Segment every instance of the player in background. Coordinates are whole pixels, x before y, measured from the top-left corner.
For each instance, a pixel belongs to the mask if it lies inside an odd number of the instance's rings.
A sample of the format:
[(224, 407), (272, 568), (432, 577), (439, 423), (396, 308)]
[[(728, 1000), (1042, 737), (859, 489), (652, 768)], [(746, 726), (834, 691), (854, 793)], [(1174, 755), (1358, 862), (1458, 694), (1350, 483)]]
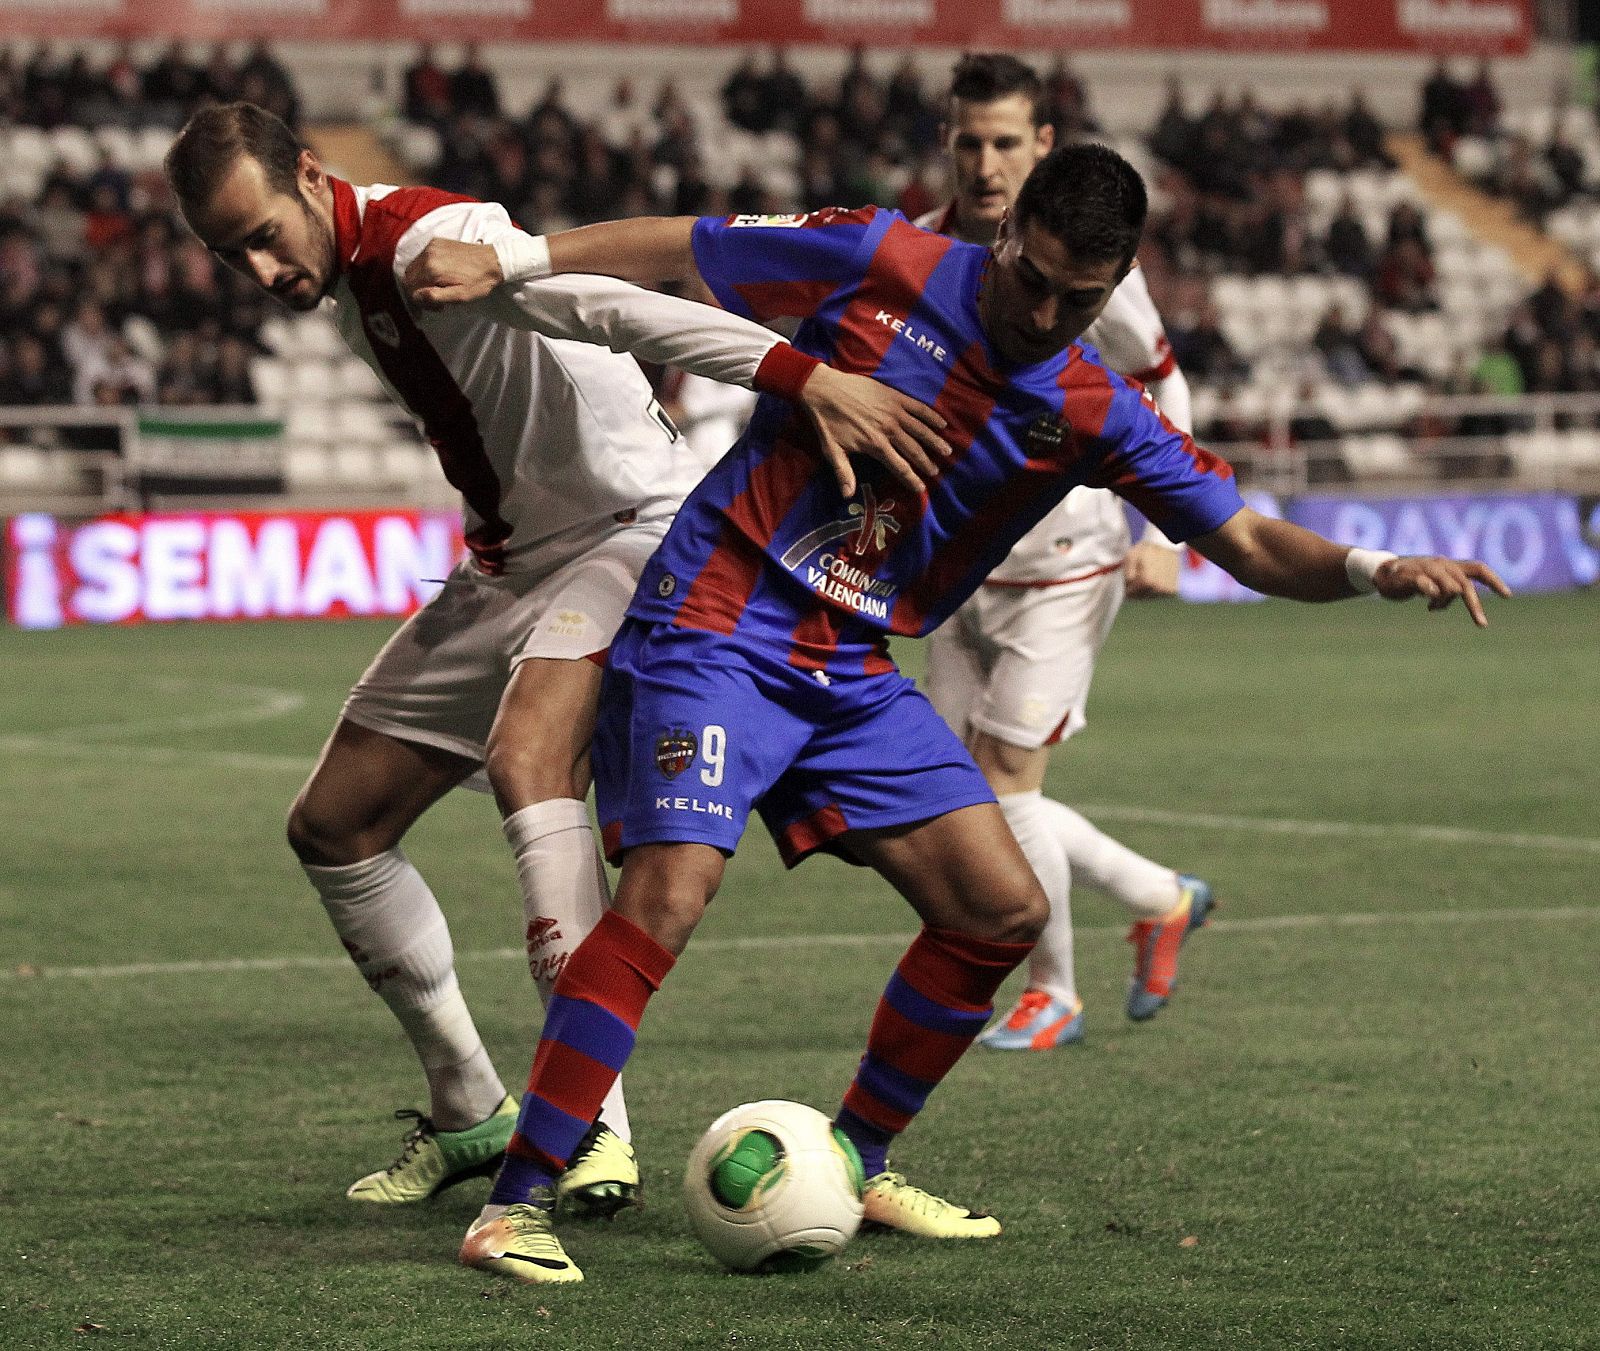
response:
[[(467, 1176), (494, 1172), (518, 1110), (496, 1074), (459, 988), (447, 923), (433, 892), (398, 846), (415, 819), (482, 767), (495, 794), (521, 883), (528, 961), (542, 998), (609, 900), (584, 801), (602, 659), (642, 567), (701, 468), (684, 450), (629, 353), (798, 399), (815, 421), (821, 449), (851, 482), (847, 450), (883, 454), (914, 486), (919, 480), (894, 447), (931, 469), (916, 436), (938, 450), (933, 415), (865, 378), (846, 381), (750, 322), (603, 278), (565, 278), (502, 290), (452, 313), (417, 314), (399, 284), (406, 265), (434, 238), (498, 244), (517, 232), (503, 207), (424, 188), (358, 187), (331, 176), (280, 120), (247, 103), (203, 109), (184, 128), (167, 157), (167, 170), (189, 226), (218, 256), (295, 311), (330, 301), (341, 336), (421, 424), (464, 503), (469, 558), (455, 568), (439, 595), (396, 632), (357, 684), (288, 820), (289, 840), (353, 962), (399, 1020), (420, 1059), (429, 1087), (429, 1113), (419, 1114), (396, 1162), (357, 1181), (347, 1195), (377, 1204), (417, 1201)], [(623, 1095), (613, 1086), (558, 1188), (566, 1203), (604, 1213), (633, 1201), (638, 1179)]]
[[(978, 1038), (992, 1048), (1041, 1050), (1082, 1040), (1086, 1027), (1075, 983), (1070, 892), (1073, 879), (1090, 882), (1131, 911), (1135, 965), (1125, 1007), (1129, 1018), (1148, 1019), (1166, 1003), (1174, 984), (1179, 945), (1204, 922), (1212, 902), (1208, 884), (1147, 859), (1104, 833), (1078, 812), (1041, 792), (1052, 748), (1086, 726), (1085, 707), (1096, 660), (1125, 597), (1171, 596), (1177, 592), (1179, 550), (1153, 525), (1133, 545), (1122, 501), (1109, 491), (1079, 486), (1032, 529), (962, 608), (929, 638), (926, 681), (930, 701), (967, 743), (1050, 900), (1050, 919), (1029, 960), (1027, 985), (1014, 1007)], [(942, 133), (954, 188), (953, 199), (915, 224), (970, 243), (991, 245), (1027, 174), (1053, 147), (1054, 129), (1045, 118), (1042, 83), (1031, 67), (1009, 54), (963, 56), (953, 72)], [(1141, 270), (1135, 264), (1082, 337), (1112, 370), (1143, 383), (1170, 422), (1191, 432), (1189, 387), (1173, 356)]]
[(1477, 623), (1486, 622), (1473, 579), (1506, 590), (1483, 564), (1351, 550), (1243, 506), (1229, 468), (1167, 422), (1140, 388), (1108, 371), (1074, 343), (1131, 267), (1146, 210), (1143, 183), (1127, 161), (1099, 146), (1069, 146), (1050, 154), (1032, 171), (994, 248), (981, 248), (918, 230), (895, 211), (834, 209), (787, 217), (640, 219), (592, 226), (502, 251), (438, 241), (406, 273), (419, 304), (469, 303), (506, 279), (594, 269), (645, 283), (700, 276), (726, 309), (759, 319), (802, 318), (795, 345), (929, 401), (945, 415), (954, 460), (915, 497), (869, 464), (848, 501), (802, 450), (790, 411), (764, 396), (746, 434), (690, 495), (645, 571), (609, 655), (594, 750), (597, 803), (608, 853), (623, 860), (616, 900), (559, 976), (514, 1134), (488, 1205), (466, 1234), (460, 1260), (530, 1282), (581, 1281), (550, 1222), (551, 1189), (633, 1046), (646, 1006), (691, 938), (755, 807), (791, 864), (824, 847), (878, 870), (916, 909), (924, 925), (889, 982), (836, 1121), (863, 1158), (867, 1219), (928, 1238), (977, 1239), (999, 1233), (998, 1222), (915, 1188), (888, 1166), (888, 1150), (989, 1019), (994, 992), (1027, 956), (1048, 915), (1048, 900), (969, 752), (887, 654), (889, 635), (922, 636), (944, 622), (1050, 507), (1081, 482), (1112, 488), (1255, 590), (1322, 602), (1377, 590), (1394, 599), (1422, 594), (1438, 609), (1460, 596)]

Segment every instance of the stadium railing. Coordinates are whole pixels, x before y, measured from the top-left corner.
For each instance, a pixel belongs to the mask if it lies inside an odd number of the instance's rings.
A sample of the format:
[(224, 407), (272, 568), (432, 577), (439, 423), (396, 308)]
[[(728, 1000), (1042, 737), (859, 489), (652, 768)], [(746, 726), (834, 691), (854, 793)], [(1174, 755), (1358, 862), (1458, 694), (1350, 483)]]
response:
[[(431, 453), (398, 411), (383, 440), (313, 445), (295, 438), (293, 409), (277, 403), (238, 407), (0, 408), (0, 515), (20, 510), (113, 511), (238, 502), (446, 506), (455, 500)], [(1287, 495), (1330, 486), (1345, 491), (1561, 490), (1588, 493), (1600, 491), (1600, 395), (1531, 395), (1520, 397), (1424, 397), (1410, 406), (1412, 427), (1455, 427), (1468, 418), (1486, 429), (1476, 435), (1433, 434), (1384, 426), (1342, 426), (1338, 436), (1295, 440), (1295, 419), (1320, 413), (1318, 406), (1284, 402), (1269, 410), (1247, 438), (1201, 437), (1202, 442), (1234, 463), (1244, 484)]]

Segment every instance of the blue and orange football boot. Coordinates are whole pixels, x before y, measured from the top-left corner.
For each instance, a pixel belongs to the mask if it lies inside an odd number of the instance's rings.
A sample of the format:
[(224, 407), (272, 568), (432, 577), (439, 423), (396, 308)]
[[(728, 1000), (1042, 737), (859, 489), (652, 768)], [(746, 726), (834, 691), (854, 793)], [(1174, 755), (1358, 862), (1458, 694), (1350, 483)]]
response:
[(1030, 988), (1025, 990), (1009, 1014), (986, 1029), (977, 1037), (980, 1044), (993, 1049), (1008, 1050), (1046, 1050), (1083, 1041), (1085, 1031), (1082, 1000), (1076, 998), (1070, 1003), (1053, 997), (1044, 990)]
[(1215, 903), (1211, 887), (1199, 878), (1179, 874), (1180, 901), (1169, 913), (1158, 919), (1139, 920), (1131, 928), (1126, 939), (1136, 947), (1135, 967), (1126, 1004), (1127, 1017), (1136, 1021), (1148, 1020), (1166, 1005), (1175, 987), (1179, 952), (1190, 933), (1204, 926)]

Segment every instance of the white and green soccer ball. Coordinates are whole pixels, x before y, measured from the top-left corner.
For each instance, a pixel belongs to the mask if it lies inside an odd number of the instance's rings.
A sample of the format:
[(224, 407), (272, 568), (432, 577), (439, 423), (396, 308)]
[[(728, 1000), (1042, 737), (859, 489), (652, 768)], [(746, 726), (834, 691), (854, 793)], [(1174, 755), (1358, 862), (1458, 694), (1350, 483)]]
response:
[(767, 1100), (737, 1106), (715, 1120), (692, 1150), (684, 1180), (684, 1203), (695, 1234), (718, 1261), (738, 1272), (783, 1272), (809, 1270), (826, 1262), (845, 1246), (858, 1229), (862, 1218), (863, 1168), (854, 1146), (820, 1111), (793, 1101)]

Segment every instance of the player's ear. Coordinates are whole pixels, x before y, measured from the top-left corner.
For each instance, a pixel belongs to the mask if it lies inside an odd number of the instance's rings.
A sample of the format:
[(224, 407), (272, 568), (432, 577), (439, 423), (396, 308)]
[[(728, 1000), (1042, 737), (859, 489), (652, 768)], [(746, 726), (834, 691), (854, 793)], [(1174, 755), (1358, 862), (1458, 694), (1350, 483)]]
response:
[(1054, 147), (1055, 135), (1055, 126), (1046, 120), (1035, 128), (1036, 150), (1039, 158), (1043, 158)]
[(326, 174), (314, 152), (307, 148), (301, 150), (297, 162), (297, 178), (302, 190), (315, 197), (326, 184)]

